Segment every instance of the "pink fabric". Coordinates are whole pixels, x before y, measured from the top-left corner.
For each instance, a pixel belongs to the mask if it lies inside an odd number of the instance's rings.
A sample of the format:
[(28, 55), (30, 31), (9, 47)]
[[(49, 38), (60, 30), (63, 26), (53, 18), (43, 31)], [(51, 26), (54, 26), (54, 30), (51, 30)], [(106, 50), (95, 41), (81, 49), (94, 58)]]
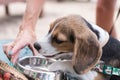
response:
[(12, 2), (25, 2), (27, 0), (0, 0), (0, 5), (6, 5)]

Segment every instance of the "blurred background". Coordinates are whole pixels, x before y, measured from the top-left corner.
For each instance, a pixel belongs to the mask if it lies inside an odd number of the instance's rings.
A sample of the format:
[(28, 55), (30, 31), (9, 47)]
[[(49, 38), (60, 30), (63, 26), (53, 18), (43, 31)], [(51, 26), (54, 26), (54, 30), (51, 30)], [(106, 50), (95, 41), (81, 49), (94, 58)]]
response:
[[(57, 18), (59, 17), (68, 15), (73, 14), (78, 14), (82, 16), (88, 20), (89, 21), (95, 23), (96, 11), (95, 12), (96, 8), (96, 1), (98, 0), (46, 0), (45, 4), (43, 8), (43, 12), (42, 17), (39, 18), (36, 26), (36, 32), (37, 38), (39, 38), (45, 35), (49, 29), (49, 24)], [(20, 2), (11, 2), (7, 5), (5, 5), (1, 3), (0, 6), (0, 40), (7, 39), (15, 39), (19, 29), (20, 23), (21, 25), (22, 17), (23, 15), (25, 10), (26, 4), (24, 1), (25, 0), (15, 0), (18, 1), (22, 1)], [(119, 17), (115, 24), (116, 28), (119, 38), (120, 41), (120, 17)], [(120, 5), (120, 1), (118, 0), (117, 2), (117, 6), (115, 12), (115, 18), (118, 11), (118, 9)]]

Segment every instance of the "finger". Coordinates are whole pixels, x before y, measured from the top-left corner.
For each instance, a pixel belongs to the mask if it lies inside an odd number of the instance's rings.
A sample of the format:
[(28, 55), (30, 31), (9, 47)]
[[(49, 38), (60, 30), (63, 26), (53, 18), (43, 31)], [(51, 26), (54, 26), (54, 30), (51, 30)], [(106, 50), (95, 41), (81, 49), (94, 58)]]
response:
[(34, 56), (39, 55), (38, 51), (36, 50), (32, 44), (30, 44), (29, 47), (32, 51)]
[(15, 64), (18, 58), (20, 50), (26, 45), (21, 41), (21, 42), (15, 44), (15, 45), (12, 49), (12, 53), (14, 54), (10, 55), (13, 57), (11, 57), (11, 61), (14, 65)]
[[(5, 54), (9, 57), (11, 53), (9, 52), (11, 51), (13, 47), (13, 43), (11, 43), (3, 45), (3, 50)], [(10, 54), (9, 55), (9, 53), (10, 53)]]
[(17, 52), (11, 56), (11, 61), (14, 65), (17, 61), (19, 56), (20, 51)]
[(16, 43), (14, 47), (12, 48), (12, 52), (13, 54), (11, 55), (14, 55), (20, 51), (25, 45), (26, 47), (26, 44), (21, 41), (17, 43)]

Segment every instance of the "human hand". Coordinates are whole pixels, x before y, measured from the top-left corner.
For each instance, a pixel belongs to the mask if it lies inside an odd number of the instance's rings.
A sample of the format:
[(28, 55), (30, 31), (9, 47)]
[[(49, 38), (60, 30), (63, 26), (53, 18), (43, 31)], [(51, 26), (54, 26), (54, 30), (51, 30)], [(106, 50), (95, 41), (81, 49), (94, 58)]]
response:
[(7, 56), (11, 58), (11, 62), (13, 62), (13, 65), (15, 63), (18, 58), (19, 55), (19, 51), (26, 46), (30, 46), (29, 47), (33, 52), (34, 55), (37, 55), (38, 53), (34, 48), (33, 43), (34, 43), (36, 39), (35, 32), (32, 30), (20, 30), (15, 40), (12, 42), (8, 44), (5, 44), (3, 47), (4, 51)]

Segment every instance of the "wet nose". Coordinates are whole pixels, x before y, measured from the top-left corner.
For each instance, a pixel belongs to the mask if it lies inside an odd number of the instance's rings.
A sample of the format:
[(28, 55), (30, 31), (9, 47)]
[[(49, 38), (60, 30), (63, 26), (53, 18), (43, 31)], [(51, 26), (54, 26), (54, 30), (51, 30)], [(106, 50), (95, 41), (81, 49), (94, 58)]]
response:
[(34, 44), (34, 48), (38, 51), (42, 48), (41, 47), (39, 43), (35, 42)]

